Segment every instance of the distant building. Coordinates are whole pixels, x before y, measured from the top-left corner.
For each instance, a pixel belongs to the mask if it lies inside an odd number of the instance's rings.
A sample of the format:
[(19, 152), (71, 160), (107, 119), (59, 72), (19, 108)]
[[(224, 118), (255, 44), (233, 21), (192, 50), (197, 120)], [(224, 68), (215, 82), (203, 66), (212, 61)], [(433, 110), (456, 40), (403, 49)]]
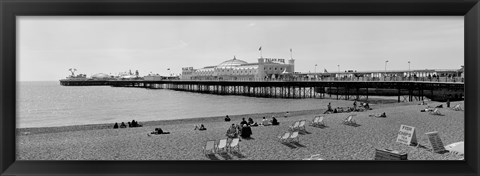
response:
[(186, 67), (182, 68), (182, 74), (181, 79), (184, 80), (249, 80), (272, 79), (280, 79), (285, 78), (291, 76), (294, 72), (294, 59), (289, 59), (287, 64), (284, 59), (276, 58), (258, 58), (258, 63), (248, 63), (245, 61), (238, 59), (235, 56), (234, 58), (223, 62), (215, 66), (209, 66), (198, 69), (194, 69), (193, 67)]

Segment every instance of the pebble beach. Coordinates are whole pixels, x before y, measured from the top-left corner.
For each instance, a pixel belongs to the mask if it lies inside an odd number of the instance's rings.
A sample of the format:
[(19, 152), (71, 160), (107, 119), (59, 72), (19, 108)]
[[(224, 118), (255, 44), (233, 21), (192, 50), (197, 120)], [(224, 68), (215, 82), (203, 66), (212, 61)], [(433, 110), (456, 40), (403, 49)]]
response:
[[(464, 117), (464, 111), (455, 111), (446, 107), (445, 103), (437, 102), (428, 102), (429, 107), (443, 104), (444, 108), (438, 108), (444, 116), (431, 115), (427, 112), (420, 112), (427, 105), (418, 105), (419, 101), (402, 103), (370, 104), (371, 110), (359, 112), (328, 114), (322, 114), (326, 109), (326, 104), (317, 109), (297, 111), (289, 111), (289, 115), (286, 119), (283, 112), (261, 113), (256, 114), (230, 115), (231, 121), (226, 123), (223, 116), (173, 120), (140, 122), (144, 127), (117, 129), (113, 129), (113, 123), (105, 124), (58, 127), (32, 128), (23, 128), (17, 129), (17, 146), (16, 155), (18, 160), (301, 160), (317, 154), (324, 160), (373, 160), (375, 155), (375, 148), (396, 150), (408, 154), (408, 160), (457, 160), (464, 157), (451, 153), (434, 153), (430, 151), (432, 147), (425, 133), (437, 131), (444, 145), (464, 141), (465, 132)], [(242, 118), (251, 118), (256, 122), (261, 122), (262, 116), (271, 119), (272, 115), (276, 117), (281, 124), (277, 126), (264, 126), (252, 127), (252, 139), (240, 139), (240, 152), (234, 152), (204, 156), (203, 148), (207, 140), (215, 140), (217, 144), (220, 139), (226, 139), (226, 130), (233, 124), (239, 124)], [(306, 132), (299, 135), (299, 143), (288, 144), (280, 143), (277, 137), (287, 131), (292, 124), (299, 120), (307, 120)], [(416, 136), (420, 147), (409, 146), (395, 142), (401, 125), (415, 126)], [(313, 118), (318, 115), (323, 116), (326, 127), (322, 128), (309, 126)], [(344, 107), (351, 106), (352, 101), (332, 100), (332, 107)], [(354, 119), (359, 126), (349, 126), (341, 123), (351, 114), (355, 114)], [(171, 133), (147, 136), (157, 127)], [(387, 118), (368, 117), (372, 114), (378, 114), (383, 112), (387, 113)], [(194, 130), (194, 126), (204, 124), (207, 130), (203, 131)], [(459, 103), (463, 107), (463, 101), (451, 102), (451, 108)]]

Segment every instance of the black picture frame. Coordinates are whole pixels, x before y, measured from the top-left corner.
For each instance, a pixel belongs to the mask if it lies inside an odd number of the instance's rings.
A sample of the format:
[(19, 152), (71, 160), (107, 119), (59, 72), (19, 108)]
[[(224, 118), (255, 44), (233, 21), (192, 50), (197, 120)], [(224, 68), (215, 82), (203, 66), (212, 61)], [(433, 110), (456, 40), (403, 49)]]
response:
[[(0, 123), (0, 171), (1, 175), (161, 175), (242, 175), (246, 174), (261, 175), (457, 175), (470, 176), (479, 175), (480, 142), (479, 130), (479, 80), (479, 60), (480, 5), (477, 0), (274, 0), (138, 0), (104, 0), (0, 0), (1, 23), (0, 98), (1, 102), (0, 109), (1, 114)], [(464, 16), (465, 22), (465, 106), (465, 148), (466, 152), (465, 161), (320, 161), (316, 162), (296, 161), (15, 161), (15, 145), (16, 83), (16, 16), (77, 16), (75, 15), (98, 16), (113, 15), (117, 16), (172, 15), (240, 16), (264, 16), (268, 15), (283, 16), (332, 15), (363, 15), (367, 16), (382, 15), (425, 16), (451, 15)]]

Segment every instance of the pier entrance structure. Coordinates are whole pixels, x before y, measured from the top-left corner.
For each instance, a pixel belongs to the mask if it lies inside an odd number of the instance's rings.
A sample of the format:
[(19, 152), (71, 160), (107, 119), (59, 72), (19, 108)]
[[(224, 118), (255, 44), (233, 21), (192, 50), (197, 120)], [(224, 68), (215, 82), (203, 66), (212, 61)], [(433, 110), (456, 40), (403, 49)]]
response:
[(286, 63), (286, 59), (276, 58), (258, 58), (258, 63), (248, 63), (245, 61), (238, 59), (235, 56), (233, 59), (227, 60), (215, 66), (209, 66), (198, 69), (194, 69), (193, 67), (188, 67), (182, 68), (182, 73), (181, 80), (240, 80), (249, 81), (269, 79), (284, 79), (292, 77), (294, 70), (294, 59), (290, 59)]
[(135, 80), (93, 80), (87, 81), (66, 79), (60, 80), (60, 84), (64, 86), (94, 86), (133, 87), (152, 89), (165, 89), (222, 95), (236, 95), (273, 98), (329, 98), (351, 100), (351, 99), (362, 100), (368, 100), (369, 96), (397, 96), (399, 101), (420, 101), (426, 98), (437, 101), (446, 101), (448, 98), (450, 101), (463, 100), (464, 96), (464, 83), (442, 82), (378, 82), (374, 81), (370, 82), (340, 81), (239, 81), (199, 80), (167, 80), (157, 81)]

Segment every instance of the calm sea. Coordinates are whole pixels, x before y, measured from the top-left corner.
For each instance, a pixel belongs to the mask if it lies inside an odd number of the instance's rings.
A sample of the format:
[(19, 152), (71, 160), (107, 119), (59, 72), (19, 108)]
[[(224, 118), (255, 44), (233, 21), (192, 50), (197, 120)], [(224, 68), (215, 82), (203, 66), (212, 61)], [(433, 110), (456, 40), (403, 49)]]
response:
[(266, 112), (278, 112), (315, 109), (320, 107), (321, 99), (280, 99), (237, 96), (228, 96), (205, 94), (159, 89), (125, 88), (102, 86), (60, 86), (58, 81), (52, 82), (18, 82), (17, 87), (17, 128), (36, 127), (45, 127), (88, 124), (111, 123), (135, 120), (142, 121), (190, 118), (231, 115)]

